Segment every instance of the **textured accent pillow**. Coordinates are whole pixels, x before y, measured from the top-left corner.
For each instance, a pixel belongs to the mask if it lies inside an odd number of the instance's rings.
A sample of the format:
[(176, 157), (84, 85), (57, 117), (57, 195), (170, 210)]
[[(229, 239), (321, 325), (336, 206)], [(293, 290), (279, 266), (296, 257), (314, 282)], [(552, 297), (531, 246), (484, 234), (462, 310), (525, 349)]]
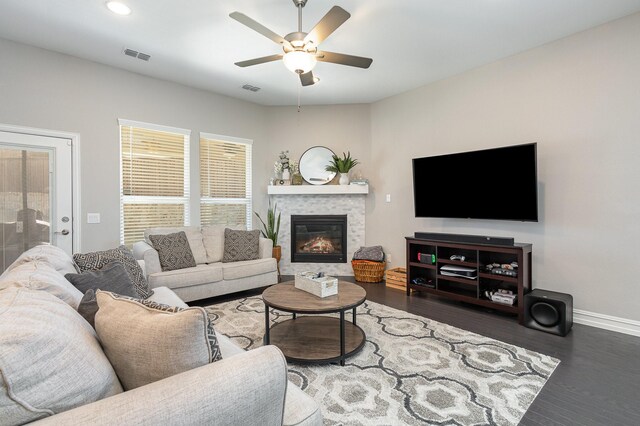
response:
[(78, 253), (73, 255), (73, 259), (82, 272), (99, 270), (109, 263), (116, 261), (120, 261), (124, 266), (140, 297), (147, 298), (153, 294), (153, 290), (151, 290), (140, 266), (129, 249), (123, 245), (115, 249), (93, 252), (84, 254)]
[(144, 239), (148, 244), (153, 245), (149, 237), (151, 235), (163, 235), (175, 233), (182, 231), (186, 232), (187, 239), (197, 265), (198, 264), (203, 264), (207, 263), (207, 253), (203, 241), (203, 237), (200, 226), (185, 226), (181, 227), (161, 227), (149, 228), (144, 231)]
[(353, 258), (355, 260), (368, 260), (378, 262), (382, 262), (384, 259), (384, 252), (382, 246), (374, 246), (366, 247), (362, 246), (354, 253)]
[(259, 230), (243, 231), (232, 230), (227, 228), (224, 233), (224, 253), (222, 263), (249, 260), (254, 260), (259, 258), (259, 242), (260, 232)]
[(197, 266), (185, 232), (181, 231), (180, 232), (163, 235), (149, 235), (149, 238), (155, 250), (157, 251), (162, 271), (168, 271), (188, 268)]
[(130, 390), (218, 360), (222, 358), (212, 321), (205, 310), (199, 307), (181, 308), (164, 305), (152, 301), (135, 299), (98, 290), (97, 297), (99, 309), (95, 317), (95, 327), (105, 352), (125, 389)]
[(140, 297), (122, 262), (118, 261), (114, 261), (107, 264), (97, 271), (92, 270), (77, 274), (66, 274), (64, 277), (80, 291), (84, 293), (91, 289), (96, 290), (100, 289), (131, 297)]
[(201, 231), (203, 242), (206, 252), (206, 263), (212, 263), (221, 262), (223, 258), (225, 238), (224, 237), (225, 228), (236, 230), (246, 230), (246, 226), (242, 225), (207, 225), (202, 227)]
[(95, 291), (99, 289), (113, 292), (117, 294), (138, 298), (140, 297), (128, 274), (122, 263), (117, 260), (106, 265), (98, 271), (89, 271), (79, 274), (66, 274), (65, 278), (75, 286), (79, 290), (85, 293), (78, 306), (77, 310), (93, 327), (95, 314), (98, 309), (97, 301), (95, 295)]
[(15, 287), (0, 291), (0, 424), (14, 425), (26, 423), (43, 418), (123, 392), (122, 388), (114, 371), (103, 351), (94, 331), (73, 308), (47, 292)]
[(58, 272), (54, 268), (51, 264), (45, 261), (33, 260), (13, 268), (0, 279), (0, 290), (10, 287), (23, 287), (31, 289), (44, 291), (53, 295), (65, 302), (75, 309), (77, 308), (82, 298), (82, 293), (78, 290)]

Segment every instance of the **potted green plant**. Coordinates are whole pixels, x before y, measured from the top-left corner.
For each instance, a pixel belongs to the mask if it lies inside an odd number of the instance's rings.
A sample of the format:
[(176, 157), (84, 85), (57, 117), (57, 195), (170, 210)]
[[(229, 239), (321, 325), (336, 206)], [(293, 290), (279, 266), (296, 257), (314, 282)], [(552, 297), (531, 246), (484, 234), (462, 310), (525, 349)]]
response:
[(325, 170), (331, 172), (340, 173), (340, 177), (339, 182), (342, 185), (349, 185), (349, 177), (348, 172), (353, 168), (358, 164), (359, 164), (358, 160), (351, 157), (350, 152), (346, 154), (343, 152), (342, 158), (335, 154), (333, 155), (330, 163), (326, 166)]
[(266, 222), (262, 219), (258, 213), (254, 212), (255, 214), (262, 224), (262, 228), (261, 232), (264, 237), (272, 240), (273, 244), (272, 253), (272, 257), (276, 259), (278, 271), (278, 277), (280, 280), (279, 262), (281, 258), (281, 247), (278, 243), (279, 228), (280, 228), (281, 213), (278, 213), (276, 219), (277, 204), (271, 205), (271, 200), (269, 200), (269, 205), (267, 213)]

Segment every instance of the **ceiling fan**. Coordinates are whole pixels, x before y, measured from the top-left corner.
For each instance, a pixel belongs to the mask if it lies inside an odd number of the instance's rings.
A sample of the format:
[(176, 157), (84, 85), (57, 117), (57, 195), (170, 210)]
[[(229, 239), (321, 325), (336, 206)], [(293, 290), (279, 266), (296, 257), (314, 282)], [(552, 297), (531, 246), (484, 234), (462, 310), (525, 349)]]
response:
[(229, 16), (239, 22), (281, 45), (284, 53), (276, 54), (234, 63), (240, 67), (246, 67), (282, 59), (286, 67), (299, 75), (302, 86), (314, 85), (319, 79), (313, 76), (312, 70), (318, 61), (338, 64), (368, 69), (373, 60), (369, 58), (318, 50), (319, 45), (351, 16), (348, 12), (338, 6), (334, 6), (316, 25), (309, 33), (302, 32), (302, 9), (306, 4), (308, 0), (292, 0), (298, 11), (298, 31), (290, 33), (283, 37), (277, 34), (251, 18), (239, 12), (232, 12)]

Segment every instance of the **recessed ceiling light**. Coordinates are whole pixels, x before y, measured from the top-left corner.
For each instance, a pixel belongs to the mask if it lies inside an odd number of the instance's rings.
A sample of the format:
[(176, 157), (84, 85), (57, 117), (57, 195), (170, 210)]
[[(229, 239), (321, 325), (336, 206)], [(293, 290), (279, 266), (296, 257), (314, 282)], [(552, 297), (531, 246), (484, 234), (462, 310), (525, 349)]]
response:
[(127, 15), (131, 14), (131, 10), (128, 6), (123, 3), (115, 1), (107, 1), (106, 4), (107, 8), (114, 13), (118, 14), (119, 15)]

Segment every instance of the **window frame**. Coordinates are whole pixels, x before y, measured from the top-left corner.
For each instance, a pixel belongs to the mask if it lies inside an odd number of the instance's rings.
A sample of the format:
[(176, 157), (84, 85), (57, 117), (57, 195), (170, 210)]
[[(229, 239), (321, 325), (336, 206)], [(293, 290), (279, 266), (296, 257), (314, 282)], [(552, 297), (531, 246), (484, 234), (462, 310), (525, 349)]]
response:
[[(141, 204), (145, 205), (150, 204), (182, 204), (184, 209), (184, 226), (190, 225), (191, 221), (191, 211), (190, 204), (192, 195), (191, 192), (191, 169), (190, 164), (191, 160), (190, 156), (191, 130), (125, 119), (118, 119), (119, 158), (120, 200), (120, 243), (125, 245), (125, 224), (124, 209), (125, 205)], [(184, 196), (140, 196), (124, 195), (123, 157), (122, 132), (122, 127), (128, 126), (148, 130), (177, 134), (183, 136), (183, 153), (184, 157), (183, 180)]]
[[(202, 195), (202, 188), (200, 188), (198, 203), (198, 207), (201, 213), (201, 205), (206, 204), (212, 205), (239, 204), (244, 204), (246, 211), (246, 230), (252, 230), (253, 204), (252, 181), (252, 150), (253, 140), (204, 132), (200, 132), (198, 142), (198, 182), (201, 182), (203, 170), (200, 169), (202, 162), (201, 156), (202, 140), (209, 140), (242, 145), (246, 145), (245, 171), (246, 169), (245, 182), (245, 198), (228, 198), (206, 197)], [(201, 217), (200, 222), (201, 226), (204, 226)]]

